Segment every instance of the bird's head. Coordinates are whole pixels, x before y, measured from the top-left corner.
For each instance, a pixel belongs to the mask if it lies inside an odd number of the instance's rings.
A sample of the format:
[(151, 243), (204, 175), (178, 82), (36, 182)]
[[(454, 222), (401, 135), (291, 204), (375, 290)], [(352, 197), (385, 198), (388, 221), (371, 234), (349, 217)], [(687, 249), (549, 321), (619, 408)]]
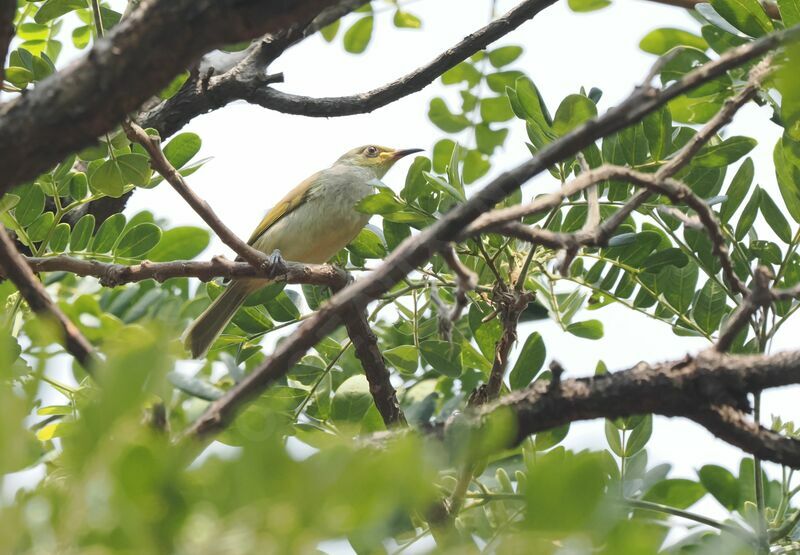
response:
[(346, 153), (337, 160), (336, 165), (341, 164), (361, 167), (370, 169), (374, 171), (378, 179), (382, 178), (394, 164), (401, 158), (410, 154), (423, 151), (420, 149), (409, 149), (399, 150), (377, 145), (365, 145), (351, 150)]

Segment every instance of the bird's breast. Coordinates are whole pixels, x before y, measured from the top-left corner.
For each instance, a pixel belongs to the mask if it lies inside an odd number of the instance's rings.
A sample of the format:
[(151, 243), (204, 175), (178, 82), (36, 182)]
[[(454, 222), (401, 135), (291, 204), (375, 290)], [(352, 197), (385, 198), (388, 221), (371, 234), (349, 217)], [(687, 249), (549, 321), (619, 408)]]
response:
[(374, 192), (374, 187), (369, 183), (375, 176), (357, 168), (352, 169), (360, 171), (343, 171), (321, 176), (319, 181), (310, 190), (306, 201), (279, 221), (254, 245), (266, 253), (278, 249), (287, 260), (309, 263), (322, 263), (326, 262), (355, 238), (368, 221), (370, 216), (357, 211), (355, 205), (366, 196)]

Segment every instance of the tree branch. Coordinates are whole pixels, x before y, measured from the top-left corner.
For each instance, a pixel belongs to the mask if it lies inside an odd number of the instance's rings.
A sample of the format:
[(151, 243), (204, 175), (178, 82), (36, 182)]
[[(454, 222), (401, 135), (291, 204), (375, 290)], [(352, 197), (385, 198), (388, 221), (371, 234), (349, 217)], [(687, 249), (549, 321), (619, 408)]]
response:
[(97, 137), (112, 130), (125, 116), (166, 85), (176, 75), (205, 52), (219, 46), (252, 38), (265, 33), (275, 33), (296, 25), (307, 26), (323, 9), (339, 4), (337, 0), (195, 0), (152, 0), (135, 10), (103, 39), (98, 41), (85, 57), (38, 84), (34, 89), (4, 105), (0, 112), (0, 167), (4, 168), (0, 181), (0, 193), (25, 180), (35, 177), (69, 154), (94, 143)]
[(735, 339), (741, 331), (748, 323), (757, 310), (770, 304), (775, 298), (769, 287), (769, 281), (773, 277), (771, 271), (763, 266), (756, 269), (751, 289), (728, 319), (713, 348), (718, 352), (725, 352), (729, 350)]
[(377, 338), (368, 324), (366, 312), (354, 310), (344, 315), (344, 323), (350, 338), (353, 343), (357, 357), (360, 361), (369, 385), (370, 392), (374, 402), (387, 428), (400, 427), (407, 427), (407, 422), (397, 398), (395, 389), (392, 385), (390, 379), (390, 373), (386, 366), (385, 361), (377, 343)]
[[(278, 112), (315, 117), (336, 117), (370, 112), (423, 89), (446, 71), (515, 29), (556, 1), (554, 0), (526, 0), (506, 14), (461, 41), (427, 64), (392, 82), (367, 92), (348, 96), (315, 98), (286, 93), (267, 86), (264, 70), (266, 63), (275, 58), (275, 54), (257, 64), (248, 63), (244, 60), (222, 75), (208, 79), (204, 85), (199, 78), (191, 82), (173, 98), (142, 115), (140, 122), (144, 127), (154, 127), (170, 134), (183, 126), (196, 116), (221, 107), (236, 100), (243, 100)], [(308, 31), (279, 40), (279, 47), (272, 52), (281, 52), (291, 44), (306, 36)], [(328, 23), (330, 19), (321, 17), (322, 21), (314, 23), (309, 27), (315, 28)], [(327, 15), (338, 13), (331, 11)]]
[(551, 388), (549, 384), (538, 382), (525, 390), (513, 393), (479, 410), (470, 425), (479, 429), (495, 416), (512, 415), (515, 428), (508, 445), (515, 445), (530, 435), (576, 421), (600, 418), (614, 418), (653, 413), (671, 417), (684, 417), (694, 420), (725, 441), (759, 457), (800, 469), (800, 442), (776, 434), (748, 420), (744, 412), (748, 409), (747, 394), (768, 388), (800, 383), (800, 350), (770, 356), (760, 355), (734, 356), (708, 352), (681, 360), (655, 364), (641, 363), (632, 368), (589, 378), (572, 379), (561, 382), (558, 388)]
[(292, 284), (307, 284), (340, 287), (345, 284), (346, 277), (343, 272), (330, 265), (308, 265), (286, 261), (278, 265), (269, 260), (265, 266), (256, 267), (247, 262), (236, 262), (217, 255), (208, 261), (177, 261), (158, 263), (147, 261), (134, 265), (101, 262), (93, 260), (85, 260), (63, 255), (49, 257), (27, 258), (28, 265), (36, 272), (66, 271), (82, 277), (97, 277), (103, 285), (109, 287), (151, 279), (162, 282), (168, 279), (182, 277), (193, 277), (205, 281), (217, 278), (227, 278), (260, 277)]
[(800, 35), (800, 26), (772, 34), (728, 51), (717, 59), (691, 71), (680, 80), (661, 90), (648, 86), (639, 87), (623, 102), (600, 117), (584, 124), (540, 150), (528, 161), (494, 179), (483, 189), (418, 234), (406, 239), (369, 275), (338, 292), (317, 312), (302, 323), (294, 333), (278, 345), (273, 355), (212, 404), (184, 433), (183, 438), (202, 440), (223, 428), (234, 418), (238, 410), (286, 373), (291, 366), (324, 335), (335, 329), (343, 314), (354, 307), (361, 309), (373, 299), (384, 293), (411, 271), (428, 260), (459, 235), (475, 219), (514, 191), (530, 178), (563, 159), (574, 155), (598, 139), (632, 124), (670, 100), (732, 68), (747, 62)]
[(502, 284), (498, 284), (494, 293), (494, 305), (502, 324), (503, 331), (495, 346), (495, 354), (492, 367), (488, 381), (472, 392), (467, 403), (469, 407), (480, 406), (496, 399), (500, 392), (508, 364), (508, 358), (511, 350), (517, 339), (517, 329), (519, 317), (533, 297), (531, 292), (505, 288)]
[(7, 278), (11, 280), (33, 311), (42, 317), (57, 322), (63, 335), (62, 340), (62, 345), (81, 365), (88, 373), (92, 373), (97, 361), (93, 347), (77, 328), (51, 300), (44, 286), (26, 263), (25, 259), (17, 250), (13, 242), (1, 225), (0, 228), (0, 267)]

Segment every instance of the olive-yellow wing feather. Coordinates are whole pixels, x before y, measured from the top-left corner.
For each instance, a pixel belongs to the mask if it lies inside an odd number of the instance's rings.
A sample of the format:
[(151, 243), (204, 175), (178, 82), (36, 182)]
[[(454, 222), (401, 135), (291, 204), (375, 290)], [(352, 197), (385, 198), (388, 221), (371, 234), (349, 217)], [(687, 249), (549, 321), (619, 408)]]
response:
[(290, 213), (305, 202), (308, 193), (320, 174), (316, 173), (303, 181), (284, 196), (266, 215), (252, 234), (247, 243), (251, 245), (277, 222), (282, 218)]

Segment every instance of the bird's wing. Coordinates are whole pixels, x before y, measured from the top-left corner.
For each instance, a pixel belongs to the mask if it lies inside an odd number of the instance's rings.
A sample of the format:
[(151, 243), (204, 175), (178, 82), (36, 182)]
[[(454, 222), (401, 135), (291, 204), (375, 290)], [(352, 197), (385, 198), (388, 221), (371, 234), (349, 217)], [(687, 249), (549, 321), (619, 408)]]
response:
[(320, 173), (316, 173), (303, 181), (283, 197), (267, 214), (262, 220), (249, 239), (248, 244), (252, 245), (271, 227), (282, 218), (290, 213), (305, 202), (311, 188), (318, 178)]

